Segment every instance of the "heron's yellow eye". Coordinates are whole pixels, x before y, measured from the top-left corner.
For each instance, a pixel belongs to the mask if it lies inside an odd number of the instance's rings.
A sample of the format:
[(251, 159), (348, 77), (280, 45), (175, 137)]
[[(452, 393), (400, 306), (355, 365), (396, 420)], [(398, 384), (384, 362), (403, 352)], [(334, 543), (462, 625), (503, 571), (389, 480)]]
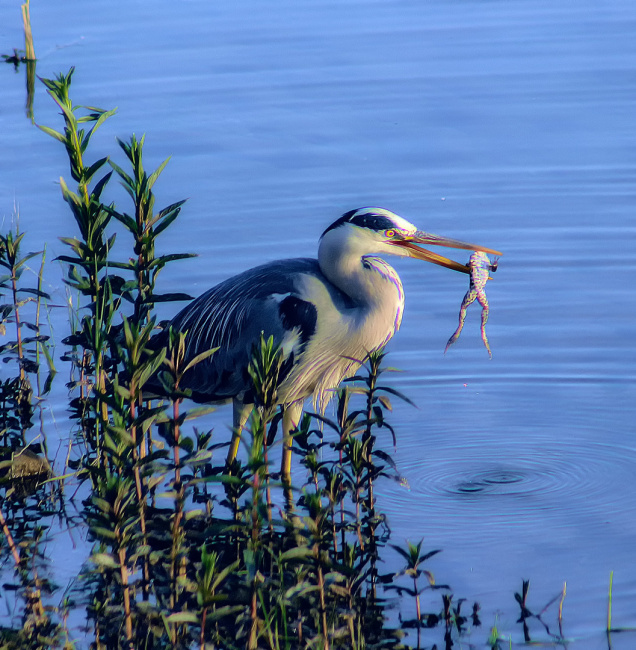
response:
[(392, 230), (390, 229), (385, 231), (385, 236), (388, 238), (392, 238), (394, 237), (396, 233), (395, 230)]

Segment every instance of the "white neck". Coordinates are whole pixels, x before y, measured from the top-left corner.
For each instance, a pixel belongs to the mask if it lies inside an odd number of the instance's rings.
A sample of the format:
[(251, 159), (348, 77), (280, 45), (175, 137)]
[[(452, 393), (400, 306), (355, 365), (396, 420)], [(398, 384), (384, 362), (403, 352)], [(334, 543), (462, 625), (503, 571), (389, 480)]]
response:
[(343, 237), (336, 229), (326, 233), (320, 241), (318, 259), (321, 270), (328, 280), (349, 297), (357, 306), (373, 311), (384, 311), (388, 317), (394, 320), (398, 311), (401, 315), (403, 303), (403, 290), (398, 274), (390, 265), (380, 258), (373, 256), (373, 251), (369, 251), (369, 242), (350, 238)]

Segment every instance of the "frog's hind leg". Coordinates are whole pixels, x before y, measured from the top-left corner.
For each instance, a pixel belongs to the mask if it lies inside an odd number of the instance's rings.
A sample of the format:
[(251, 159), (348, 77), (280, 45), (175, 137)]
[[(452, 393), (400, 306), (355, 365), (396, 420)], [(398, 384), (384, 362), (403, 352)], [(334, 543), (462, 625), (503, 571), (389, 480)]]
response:
[(464, 322), (466, 317), (467, 307), (474, 302), (474, 300), (478, 297), (476, 292), (471, 290), (465, 294), (459, 313), (459, 323), (457, 328), (453, 335), (449, 338), (444, 351), (444, 355), (451, 345), (455, 343), (458, 339), (464, 326)]
[(477, 293), (477, 299), (479, 303), (482, 307), (481, 320), (481, 334), (482, 340), (488, 352), (490, 360), (492, 358), (492, 354), (488, 339), (486, 334), (485, 327), (488, 320), (489, 314), (489, 304), (485, 292)]

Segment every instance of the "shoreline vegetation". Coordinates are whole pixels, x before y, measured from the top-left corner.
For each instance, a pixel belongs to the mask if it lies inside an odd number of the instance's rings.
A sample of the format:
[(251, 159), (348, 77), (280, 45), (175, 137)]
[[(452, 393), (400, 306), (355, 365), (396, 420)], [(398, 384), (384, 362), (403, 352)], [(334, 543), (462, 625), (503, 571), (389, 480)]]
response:
[[(443, 627), (447, 646), (469, 626), (479, 624), (477, 604), (467, 617), (447, 586), (437, 585), (425, 562), (439, 551), (424, 551), (422, 543), (393, 548), (404, 560), (404, 570), (386, 575), (379, 570), (380, 553), (387, 549), (390, 532), (373, 494), (374, 483), (385, 476), (400, 480), (391, 457), (375, 445), (378, 429), (394, 435), (386, 417), (398, 392), (379, 383), (384, 354), (372, 354), (364, 361), (364, 373), (339, 391), (336, 420), (307, 413), (294, 439), (295, 454), (306, 475), (303, 486), (288, 488), (270, 468), (269, 454), (279, 442), (276, 385), (282, 357), (271, 339), (261, 341), (250, 366), (257, 403), (244, 436), (244, 457), (228, 467), (215, 456), (229, 443), (196, 428), (196, 419), (212, 408), (192, 406), (179, 384), (185, 370), (182, 334), (171, 332), (167, 349), (156, 351), (147, 344), (157, 327), (154, 304), (187, 299), (187, 295), (158, 293), (157, 277), (167, 263), (191, 257), (186, 252), (155, 256), (155, 241), (177, 220), (184, 200), (157, 210), (152, 189), (168, 161), (150, 174), (143, 167), (144, 138), (118, 142), (128, 168), (124, 169), (106, 157), (89, 162), (91, 137), (115, 111), (73, 105), (70, 96), (73, 71), (42, 81), (62, 113), (63, 130), (37, 125), (66, 148), (71, 180), (60, 179), (62, 194), (74, 217), (78, 233), (60, 239), (68, 250), (60, 257), (72, 306), (62, 360), (72, 366), (69, 409), (75, 422), (62, 474), (51, 477), (45, 436), (39, 446), (30, 444), (36, 407), (56, 379), (54, 344), (42, 322), (50, 296), (41, 289), (45, 258), (42, 252), (22, 254), (23, 233), (17, 226), (0, 240), (0, 261), (6, 273), (2, 280), (4, 328), (15, 336), (0, 352), (17, 374), (2, 384), (3, 456), (5, 471), (0, 524), (14, 571), (15, 611), (21, 611), (21, 624), (1, 631), (4, 647), (71, 647), (186, 648), (405, 647), (403, 629), (412, 629), (419, 646), (424, 628)], [(46, 578), (48, 562), (43, 551), (53, 516), (85, 529), (93, 548), (79, 577), (55, 604), (56, 587)], [(133, 201), (129, 214), (103, 202), (102, 195), (115, 174)], [(159, 403), (144, 397), (145, 382), (158, 371), (168, 398)], [(86, 638), (79, 640), (65, 625), (71, 611), (86, 612)], [(41, 257), (37, 287), (25, 286), (23, 271)], [(387, 606), (406, 601), (398, 625), (387, 623)], [(438, 609), (423, 612), (421, 598), (437, 594)], [(77, 513), (71, 517), (68, 500), (71, 490), (82, 497)]]

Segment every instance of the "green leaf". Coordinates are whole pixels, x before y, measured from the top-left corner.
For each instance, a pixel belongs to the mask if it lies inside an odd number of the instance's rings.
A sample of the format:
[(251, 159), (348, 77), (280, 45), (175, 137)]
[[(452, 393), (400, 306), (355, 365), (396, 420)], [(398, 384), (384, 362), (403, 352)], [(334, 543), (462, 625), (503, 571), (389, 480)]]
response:
[(210, 483), (235, 484), (241, 484), (245, 481), (241, 477), (228, 475), (210, 475), (212, 476), (207, 476), (197, 479), (196, 483)]
[(192, 455), (185, 458), (181, 461), (183, 466), (190, 466), (195, 467), (199, 466), (203, 464), (207, 464), (211, 461), (212, 457), (212, 452), (207, 450), (199, 450)]
[(319, 587), (310, 583), (306, 582), (302, 582), (295, 585), (286, 591), (284, 597), (286, 601), (290, 601), (292, 598), (297, 597), (303, 596), (314, 591), (318, 591)]
[(148, 297), (146, 301), (147, 303), (153, 302), (157, 303), (161, 302), (184, 301), (188, 301), (192, 300), (192, 296), (188, 294), (182, 293), (168, 293), (164, 294), (153, 294)]
[(434, 576), (431, 571), (426, 570), (422, 570), (422, 574), (426, 576), (429, 585), (434, 586), (435, 584), (435, 580)]
[(390, 546), (402, 556), (408, 562), (410, 562), (411, 558), (410, 554), (406, 551), (400, 547), (396, 545), (390, 544)]
[(41, 250), (40, 252), (35, 252), (29, 253), (22, 258), (15, 264), (15, 268), (17, 269), (24, 265), (28, 260), (41, 254)]
[(307, 547), (296, 547), (289, 550), (281, 554), (279, 558), (281, 562), (285, 562), (289, 561), (294, 560), (304, 559), (313, 555), (313, 551)]
[(41, 125), (36, 125), (40, 130), (61, 142), (66, 144), (66, 137), (59, 132), (49, 127)]
[(154, 228), (155, 235), (158, 235), (171, 225), (180, 213), (180, 206), (186, 201), (184, 200), (173, 204), (159, 213), (158, 218), (162, 221)]
[(216, 411), (216, 407), (212, 406), (201, 406), (188, 410), (186, 414), (186, 421), (198, 418), (208, 414)]
[(224, 617), (233, 615), (244, 611), (243, 606), (231, 606), (227, 606), (219, 607), (212, 611), (207, 613), (207, 620), (212, 621), (217, 620)]
[(85, 170), (84, 174), (87, 181), (106, 163), (109, 157), (104, 157), (98, 160)]
[(441, 552), (441, 549), (436, 549), (421, 556), (419, 560), (421, 562), (425, 561), (429, 559), (435, 555)]
[(383, 407), (388, 410), (391, 411), (393, 410), (391, 402), (389, 398), (385, 395), (381, 395), (380, 397), (379, 395), (379, 400)]
[(199, 622), (200, 619), (198, 615), (193, 612), (179, 612), (171, 614), (165, 618), (170, 624), (191, 623), (195, 624)]
[(166, 355), (166, 350), (162, 349), (150, 362), (145, 365), (138, 379), (138, 386), (140, 390), (155, 373), (158, 368), (162, 365)]
[(344, 575), (340, 573), (335, 571), (331, 571), (324, 575), (324, 581), (326, 585), (329, 585), (335, 583), (344, 581), (346, 579)]
[[(101, 114), (97, 120), (96, 120), (95, 124), (91, 130), (91, 135), (102, 125), (105, 120), (114, 115), (117, 111), (117, 107), (107, 111), (101, 111), (100, 109), (96, 109), (95, 108), (96, 112), (101, 112)], [(88, 108), (91, 110), (89, 107), (85, 107)]]
[(32, 294), (45, 299), (50, 299), (50, 295), (47, 293), (37, 289), (31, 288), (18, 288), (17, 291), (19, 293), (25, 293)]
[[(184, 436), (179, 441), (179, 447), (189, 453), (191, 453), (192, 452), (194, 443), (192, 439), (188, 437)], [(184, 420), (182, 421), (185, 421), (185, 417)]]
[(120, 213), (113, 209), (106, 207), (105, 208), (111, 215), (113, 217), (119, 221), (131, 232), (136, 232), (137, 228), (136, 221), (132, 217), (125, 213)]
[(398, 472), (397, 466), (395, 462), (391, 456), (385, 452), (379, 449), (372, 451), (372, 455), (388, 463), (394, 471)]
[(193, 518), (203, 516), (203, 513), (204, 514), (202, 510), (190, 510), (186, 512), (185, 516), (185, 520), (188, 521)]
[(240, 563), (238, 560), (233, 563), (229, 565), (216, 575), (211, 585), (212, 590), (217, 588), (225, 579), (228, 575), (238, 569)]
[(122, 168), (112, 161), (108, 161), (110, 165), (123, 181), (121, 184), (126, 190), (129, 195), (134, 199), (134, 193), (131, 188), (134, 186), (134, 181)]
[(157, 498), (164, 498), (173, 500), (177, 500), (178, 494), (176, 491), (172, 490), (173, 491), (168, 491), (156, 494)]
[(110, 425), (107, 425), (109, 431), (116, 435), (117, 441), (124, 444), (128, 447), (133, 447), (134, 443), (132, 438), (125, 427), (118, 427)]
[(119, 564), (112, 555), (105, 553), (95, 553), (89, 558), (95, 565), (110, 569), (116, 569), (121, 568)]
[(410, 399), (406, 396), (400, 392), (396, 390), (386, 386), (377, 386), (375, 391), (381, 391), (389, 393), (401, 399), (411, 405), (417, 408), (417, 405)]
[(141, 545), (137, 547), (136, 546), (134, 557), (140, 557), (148, 555), (151, 553), (152, 549), (150, 545)]
[(167, 157), (160, 165), (148, 178), (148, 189), (150, 190), (156, 181), (158, 177), (162, 172), (169, 161), (171, 157)]
[(106, 112), (106, 109), (101, 109), (103, 108), (93, 106), (85, 105), (83, 108), (94, 113), (101, 113), (99, 114)]
[(92, 197), (98, 201), (105, 186), (109, 181), (112, 175), (112, 172), (108, 172), (104, 177), (97, 182), (92, 192)]
[(153, 260), (153, 264), (160, 262), (164, 265), (169, 262), (174, 261), (193, 258), (198, 256), (193, 253), (180, 253), (178, 254), (173, 254), (163, 255)]
[(183, 372), (185, 373), (194, 366), (200, 363), (211, 356), (213, 354), (219, 349), (217, 346), (216, 348), (212, 348), (201, 353), (195, 356), (185, 367)]

